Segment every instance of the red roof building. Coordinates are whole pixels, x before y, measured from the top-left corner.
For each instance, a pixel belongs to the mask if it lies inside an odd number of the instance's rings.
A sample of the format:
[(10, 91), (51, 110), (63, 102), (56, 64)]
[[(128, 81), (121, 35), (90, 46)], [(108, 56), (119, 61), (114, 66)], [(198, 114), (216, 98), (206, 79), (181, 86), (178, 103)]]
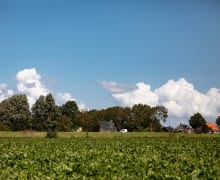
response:
[(211, 130), (211, 131), (215, 132), (214, 131), (216, 132), (220, 130), (215, 123), (211, 122), (208, 122), (206, 123), (207, 125)]

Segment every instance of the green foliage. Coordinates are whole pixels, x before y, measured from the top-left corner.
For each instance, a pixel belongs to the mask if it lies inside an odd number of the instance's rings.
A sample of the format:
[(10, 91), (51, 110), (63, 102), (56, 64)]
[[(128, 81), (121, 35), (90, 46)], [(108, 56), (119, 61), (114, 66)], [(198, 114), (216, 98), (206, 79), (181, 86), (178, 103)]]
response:
[(59, 111), (54, 99), (52, 95), (53, 94), (48, 94), (45, 98), (45, 103), (46, 107), (45, 110), (45, 114), (47, 125), (48, 132), (49, 131), (54, 131), (56, 127), (56, 122), (57, 118), (59, 115)]
[(160, 123), (162, 121), (160, 120), (165, 121), (168, 115), (166, 114), (168, 113), (166, 108), (162, 106), (155, 107), (151, 107), (147, 105), (140, 104), (136, 104), (138, 105), (134, 105), (132, 108), (126, 107), (118, 107), (118, 106), (105, 109), (101, 110), (93, 110), (86, 112), (80, 112), (77, 117), (77, 119), (81, 121), (80, 126), (81, 126), (85, 129), (89, 129), (89, 131), (98, 131), (99, 129), (99, 121), (113, 121), (117, 129), (118, 130), (126, 128), (127, 129), (131, 132), (132, 131), (143, 131), (147, 130), (160, 131), (162, 127)]
[(105, 109), (99, 110), (95, 110), (79, 112), (78, 106), (75, 101), (68, 101), (63, 105), (59, 107), (56, 104), (52, 94), (48, 94), (46, 97), (40, 96), (31, 108), (32, 114), (29, 109), (29, 104), (28, 104), (26, 95), (15, 95), (7, 99), (0, 103), (0, 121), (1, 125), (0, 129), (4, 130), (8, 130), (8, 129), (16, 131), (20, 130), (31, 129), (41, 131), (54, 131), (55, 129), (61, 131), (68, 131), (82, 127), (86, 131), (99, 131), (99, 121), (113, 121), (117, 129), (118, 130), (123, 129), (127, 129), (130, 131), (150, 131), (161, 131), (161, 126), (160, 122), (166, 120), (167, 116), (167, 109), (162, 106), (155, 107), (151, 107), (147, 105), (139, 104), (133, 106), (132, 108), (128, 107), (120, 107), (116, 106)]
[(77, 115), (79, 112), (79, 110), (76, 102), (74, 101), (67, 101), (64, 105), (60, 107), (61, 113), (66, 116), (70, 118), (73, 124), (75, 123), (75, 119)]
[(0, 122), (14, 131), (23, 130), (27, 129), (31, 127), (31, 113), (29, 109), (29, 105), (28, 103), (27, 96), (25, 95), (15, 95), (5, 100), (0, 103)]
[(61, 131), (70, 131), (72, 129), (76, 129), (81, 125), (80, 122), (77, 117), (79, 113), (79, 110), (76, 102), (74, 101), (67, 101), (65, 104), (60, 107), (59, 108), (61, 113), (61, 117), (58, 118), (57, 123), (57, 129)]
[(59, 110), (52, 95), (53, 94), (48, 94), (46, 97), (42, 96), (40, 96), (32, 108), (33, 124), (33, 129), (38, 130), (49, 130), (54, 131), (56, 127), (56, 121), (60, 114), (59, 115)]
[(46, 107), (45, 98), (44, 96), (40, 96), (32, 107), (32, 115), (33, 119), (32, 128), (36, 130), (41, 130), (39, 131), (47, 130), (46, 113)]
[(10, 128), (6, 125), (4, 123), (0, 122), (0, 131), (10, 131)]
[(191, 126), (195, 131), (196, 132), (200, 133), (203, 132), (207, 132), (209, 129), (207, 125), (206, 126), (206, 121), (203, 116), (199, 113), (197, 113), (192, 116), (191, 117), (189, 121), (189, 123)]
[(71, 131), (72, 129), (71, 130), (72, 124), (72, 122), (70, 118), (64, 115), (59, 115), (59, 116), (56, 121), (56, 130), (59, 131)]
[(0, 156), (0, 179), (219, 179), (220, 175), (220, 138), (204, 138), (199, 137), (195, 138), (184, 137), (156, 138), (131, 138), (112, 138), (59, 138), (53, 139), (41, 138), (0, 138), (1, 155)]
[(56, 138), (57, 136), (57, 132), (56, 131), (48, 130), (47, 133), (46, 137), (49, 138)]
[(84, 131), (97, 131), (99, 130), (97, 118), (96, 120), (96, 112), (98, 111), (83, 111), (85, 112), (81, 112), (77, 117), (77, 119), (79, 119), (81, 123), (80, 123)]

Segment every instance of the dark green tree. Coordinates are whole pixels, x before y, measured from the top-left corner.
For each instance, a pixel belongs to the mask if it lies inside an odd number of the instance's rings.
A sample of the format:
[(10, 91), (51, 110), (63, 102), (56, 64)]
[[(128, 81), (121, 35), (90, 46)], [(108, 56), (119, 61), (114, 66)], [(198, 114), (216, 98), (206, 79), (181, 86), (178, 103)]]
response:
[(190, 117), (189, 122), (190, 126), (194, 129), (195, 132), (200, 133), (206, 133), (209, 129), (207, 125), (206, 126), (206, 121), (203, 116), (199, 113), (198, 113), (194, 114), (194, 115)]
[(47, 123), (46, 110), (46, 106), (45, 97), (41, 95), (37, 100), (33, 106), (32, 107), (32, 113), (33, 121), (32, 125), (33, 129), (43, 131), (47, 130)]
[(28, 102), (27, 97), (26, 95), (15, 95), (1, 102), (0, 109), (0, 122), (7, 127), (14, 131), (23, 130), (25, 130), (31, 128), (31, 113), (30, 111)]
[[(67, 101), (65, 104), (60, 107), (60, 110), (63, 116), (67, 117), (69, 118), (64, 118), (64, 119), (68, 120), (67, 123), (70, 126), (72, 127), (69, 127), (70, 129), (73, 128), (75, 129), (80, 126), (79, 122), (76, 117), (77, 117), (78, 113), (79, 113), (79, 109), (76, 102), (74, 101)], [(69, 123), (69, 119), (70, 121), (72, 123)], [(65, 123), (64, 120), (63, 123)]]
[(77, 116), (77, 118), (80, 122), (80, 126), (81, 126), (83, 130), (88, 132), (91, 131), (91, 132), (94, 131), (98, 131), (98, 124), (99, 119), (98, 114), (99, 116), (99, 111), (95, 110), (90, 110), (92, 111), (84, 111), (80, 112)]
[(216, 124), (220, 127), (220, 116), (218, 116), (216, 120)]
[(152, 117), (154, 112), (152, 108), (153, 107), (151, 107), (147, 105), (141, 104), (137, 104), (132, 107), (130, 115), (132, 117), (130, 118), (128, 123), (129, 131), (140, 131), (149, 130), (152, 126), (153, 128), (152, 122), (153, 124)]
[(56, 124), (56, 130), (61, 131), (71, 131), (72, 129), (72, 124), (71, 119), (67, 116), (61, 114), (57, 117)]
[(49, 131), (55, 131), (56, 127), (56, 121), (59, 116), (59, 113), (58, 106), (57, 106), (53, 97), (52, 94), (48, 94), (45, 98), (45, 114), (47, 125), (48, 132)]

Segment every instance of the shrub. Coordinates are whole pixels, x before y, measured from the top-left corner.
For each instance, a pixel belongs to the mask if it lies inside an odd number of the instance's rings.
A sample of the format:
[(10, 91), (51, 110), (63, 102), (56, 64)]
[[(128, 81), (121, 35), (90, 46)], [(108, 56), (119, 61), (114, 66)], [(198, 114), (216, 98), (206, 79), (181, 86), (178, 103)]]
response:
[(50, 138), (56, 138), (57, 137), (57, 133), (58, 132), (54, 131), (49, 130), (48, 132), (47, 130), (47, 136), (45, 137)]
[(10, 131), (10, 128), (6, 125), (4, 123), (0, 122), (0, 131)]

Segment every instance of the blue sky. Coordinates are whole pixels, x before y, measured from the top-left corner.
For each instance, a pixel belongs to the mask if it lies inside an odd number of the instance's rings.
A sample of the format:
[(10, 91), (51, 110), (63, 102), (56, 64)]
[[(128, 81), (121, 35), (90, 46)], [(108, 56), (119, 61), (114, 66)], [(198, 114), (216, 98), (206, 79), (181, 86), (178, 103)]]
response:
[[(177, 81), (182, 77), (189, 84), (193, 84), (193, 89), (205, 95), (212, 88), (220, 89), (220, 4), (217, 0), (203, 1), (178, 1), (172, 0), (168, 1), (142, 0), (96, 0), (92, 1), (80, 0), (73, 1), (69, 0), (32, 0), (0, 0), (0, 83), (6, 83), (9, 90), (17, 91), (15, 77), (18, 72), (25, 69), (34, 68), (41, 77), (41, 83), (54, 93), (67, 92), (78, 101), (85, 104), (89, 109), (98, 108), (98, 109), (117, 105), (131, 105), (124, 102), (121, 97), (115, 99), (114, 92), (111, 88), (112, 82), (116, 83), (113, 87), (136, 87), (138, 82), (143, 82), (151, 87), (153, 92), (173, 79), (175, 83), (184, 83), (184, 81)], [(121, 93), (130, 92), (133, 89), (122, 89)], [(220, 107), (215, 105), (216, 114), (220, 112)], [(165, 102), (161, 100), (153, 102)]]

